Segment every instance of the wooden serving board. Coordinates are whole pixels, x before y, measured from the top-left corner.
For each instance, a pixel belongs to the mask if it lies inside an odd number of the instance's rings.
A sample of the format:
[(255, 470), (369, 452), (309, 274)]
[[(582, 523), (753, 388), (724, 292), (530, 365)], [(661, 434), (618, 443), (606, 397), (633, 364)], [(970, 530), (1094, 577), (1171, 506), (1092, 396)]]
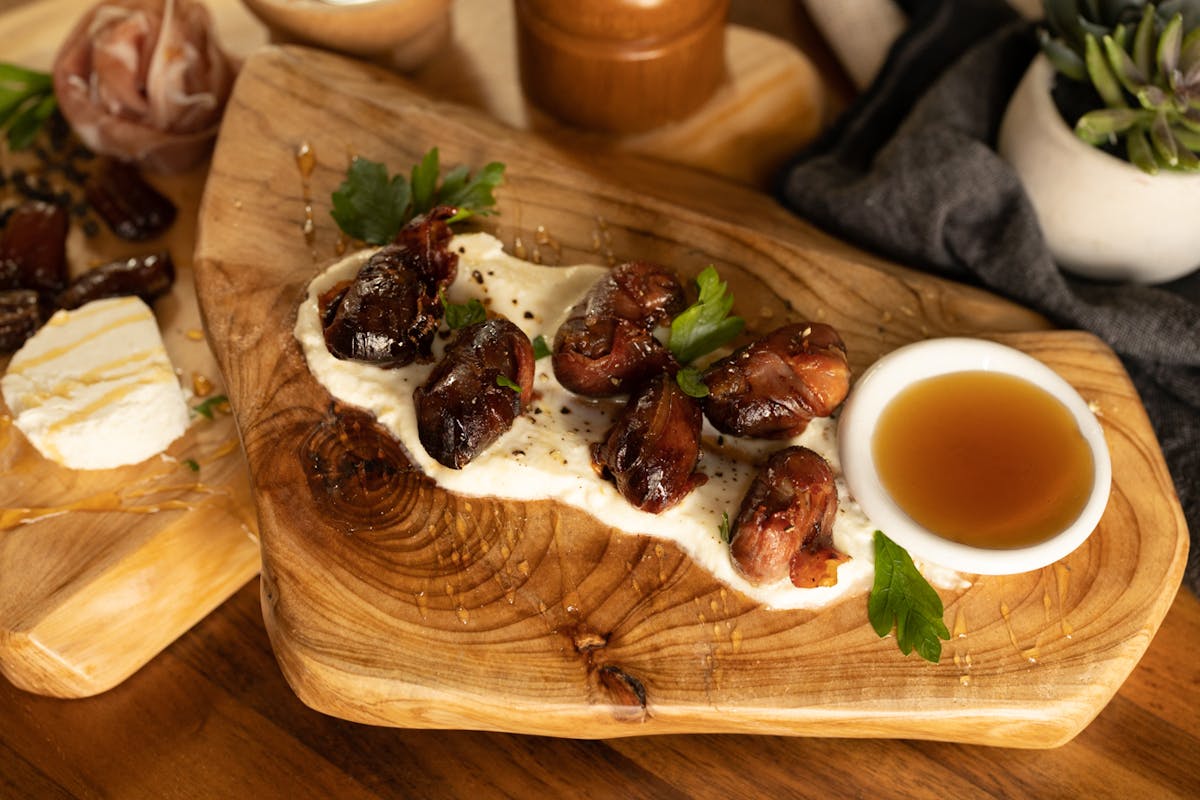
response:
[[(300, 48), (267, 48), (249, 60), (235, 89), (201, 209), (196, 268), (201, 309), (232, 399), (258, 499), (263, 554), (263, 610), (283, 674), (304, 702), (323, 712), (367, 723), (413, 727), (486, 729), (577, 737), (605, 737), (695, 731), (940, 739), (1025, 747), (1050, 747), (1067, 741), (1095, 716), (1134, 667), (1164, 615), (1181, 579), (1188, 538), (1163, 460), (1135, 392), (1113, 353), (1089, 334), (1044, 330), (1044, 321), (998, 298), (893, 267), (868, 266), (758, 195), (723, 182), (669, 171), (568, 149), (419, 94), (399, 79), (354, 61)], [(508, 180), (498, 194), (500, 214), (484, 225), (516, 253), (549, 264), (641, 258), (663, 262), (691, 275), (712, 262), (732, 283), (740, 311), (757, 330), (799, 317), (827, 321), (843, 332), (857, 373), (881, 354), (914, 339), (945, 334), (991, 334), (1049, 363), (1095, 405), (1106, 429), (1114, 466), (1113, 498), (1096, 534), (1070, 558), (1035, 573), (977, 580), (968, 590), (942, 593), (953, 635), (938, 666), (899, 653), (893, 640), (880, 640), (867, 624), (865, 595), (819, 613), (768, 611), (718, 583), (669, 543), (615, 532), (593, 517), (547, 502), (525, 504), (449, 495), (408, 469), (397, 443), (351, 414), (339, 412), (308, 372), (291, 331), (307, 282), (341, 250), (328, 203), (353, 153), (404, 169), (436, 144), (446, 165), (506, 161)], [(694, 191), (705, 213), (651, 194), (637, 176), (651, 173), (676, 194)], [(315, 467), (315, 454), (359, 477), (340, 480)], [(311, 174), (296, 159), (303, 147), (316, 157)]]
[[(159, 458), (115, 470), (73, 471), (43, 458), (14, 426), (8, 410), (0, 399), (0, 646), (0, 672), (22, 690), (60, 697), (83, 697), (103, 692), (125, 679), (257, 574), (259, 564), (256, 522), (245, 463), (231, 414), (219, 411), (211, 421), (201, 417)], [(131, 245), (104, 232), (89, 240), (76, 227), (67, 248), (73, 271), (128, 255), (169, 249), (178, 271), (172, 292), (154, 305), (166, 348), (184, 386), (198, 386), (210, 397), (226, 392), (202, 329), (192, 281), (191, 260), (199, 201), (207, 169), (199, 169), (183, 175), (148, 178), (178, 205), (177, 221), (162, 239)], [(48, 70), (61, 40), (88, 3), (56, 1), (33, 4), (0, 17), (3, 60)], [(250, 48), (255, 35), (245, 27), (250, 16), (229, 0), (220, 8), (219, 27), (236, 48)], [(190, 458), (200, 469), (195, 472), (183, 463)], [(1, 373), (9, 358), (0, 357)]]

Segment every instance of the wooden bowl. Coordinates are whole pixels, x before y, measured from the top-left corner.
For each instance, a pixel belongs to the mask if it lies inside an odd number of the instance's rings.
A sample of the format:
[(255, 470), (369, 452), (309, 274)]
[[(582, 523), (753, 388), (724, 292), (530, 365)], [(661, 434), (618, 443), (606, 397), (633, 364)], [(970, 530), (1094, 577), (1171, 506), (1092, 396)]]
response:
[(402, 71), (411, 71), (420, 66), (448, 40), (450, 29), (450, 0), (244, 0), (246, 6), (269, 27), (276, 40), (311, 44), (382, 63)]
[(579, 0), (570, 4), (546, 0), (516, 0), (520, 77), (527, 99), (564, 122), (583, 128), (614, 133), (638, 133), (688, 116), (707, 100), (725, 77), (724, 28), (729, 0)]

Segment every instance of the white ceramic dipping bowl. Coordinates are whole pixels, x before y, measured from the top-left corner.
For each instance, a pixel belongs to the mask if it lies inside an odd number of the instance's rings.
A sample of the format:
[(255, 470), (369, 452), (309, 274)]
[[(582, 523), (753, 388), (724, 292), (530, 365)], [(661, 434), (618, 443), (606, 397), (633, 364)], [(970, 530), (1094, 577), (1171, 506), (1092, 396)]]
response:
[[(852, 387), (839, 420), (839, 455), (847, 486), (874, 525), (918, 559), (965, 573), (997, 575), (1019, 573), (1037, 569), (1061, 559), (1079, 547), (1095, 529), (1108, 502), (1111, 480), (1111, 463), (1102, 428), (1086, 402), (1065, 380), (1039, 361), (1015, 349), (991, 341), (966, 338), (942, 338), (918, 342), (893, 351), (873, 364)], [(1048, 392), (1066, 407), (1084, 437), (1094, 465), (1092, 488), (1081, 512), (1071, 524), (1053, 536), (1029, 546), (1001, 549), (977, 547), (946, 539), (915, 522), (890, 496), (877, 471), (873, 455), (873, 437), (882, 412), (900, 391), (920, 380), (962, 371), (990, 371), (1022, 378)]]

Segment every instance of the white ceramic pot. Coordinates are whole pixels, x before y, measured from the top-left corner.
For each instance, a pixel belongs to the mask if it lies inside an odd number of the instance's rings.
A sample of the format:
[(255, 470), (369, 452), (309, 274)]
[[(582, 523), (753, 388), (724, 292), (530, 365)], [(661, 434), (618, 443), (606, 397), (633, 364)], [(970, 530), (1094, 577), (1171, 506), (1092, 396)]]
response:
[(1098, 279), (1156, 283), (1179, 277), (1200, 266), (1200, 174), (1162, 173), (1153, 176), (1080, 140), (1061, 117), (1050, 93), (1056, 72), (1044, 55), (1038, 54), (1014, 93), (1001, 125), (998, 147), (1000, 154), (1014, 166), (1034, 206), (1051, 252), (1060, 266), (1077, 274)]

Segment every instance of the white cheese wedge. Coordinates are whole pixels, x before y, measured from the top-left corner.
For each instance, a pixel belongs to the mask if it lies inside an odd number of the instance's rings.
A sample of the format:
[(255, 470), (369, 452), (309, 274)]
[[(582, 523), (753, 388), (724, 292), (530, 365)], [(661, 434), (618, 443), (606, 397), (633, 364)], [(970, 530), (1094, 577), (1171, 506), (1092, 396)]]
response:
[(141, 299), (131, 297), (98, 300), (71, 311), (60, 310), (13, 356), (0, 388), (17, 426), (44, 457), (74, 469), (103, 469), (137, 463), (159, 453), (184, 432), (190, 419), (186, 402), (167, 354), (153, 313)]

